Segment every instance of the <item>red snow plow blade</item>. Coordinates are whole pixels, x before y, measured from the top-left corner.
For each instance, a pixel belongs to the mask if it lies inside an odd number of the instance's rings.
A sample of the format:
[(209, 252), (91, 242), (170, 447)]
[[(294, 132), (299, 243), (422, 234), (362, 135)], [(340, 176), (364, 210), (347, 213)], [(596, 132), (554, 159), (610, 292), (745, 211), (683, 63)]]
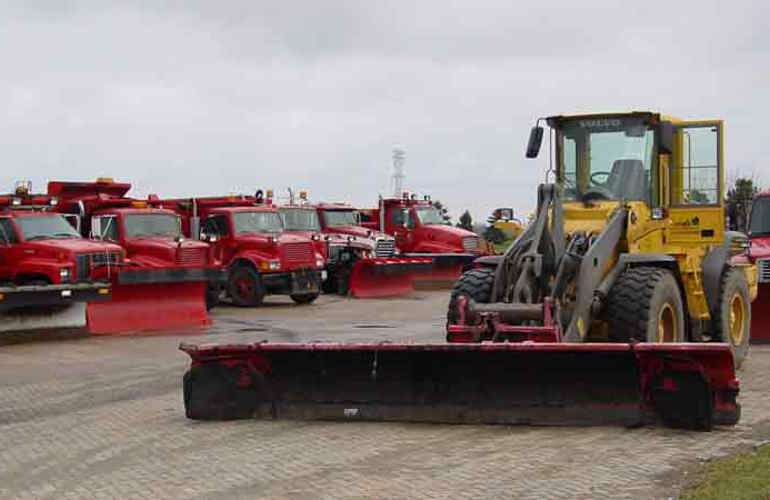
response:
[(770, 343), (770, 283), (759, 283), (758, 288), (758, 293), (757, 298), (751, 303), (751, 343), (755, 344)]
[(430, 272), (434, 262), (429, 258), (372, 258), (358, 260), (352, 267), (350, 276), (349, 289), (351, 296), (358, 298), (370, 298), (396, 296), (409, 294), (414, 290), (413, 283), (415, 274)]
[(317, 420), (363, 420), (455, 423), (555, 425), (637, 425), (658, 422), (677, 427), (708, 430), (715, 425), (736, 425), (741, 411), (736, 401), (738, 387), (729, 346), (721, 344), (580, 344), (551, 343), (407, 344), (280, 344), (259, 343), (244, 345), (180, 345), (193, 359), (183, 382), (187, 418), (210, 420), (250, 418)]
[(206, 281), (172, 281), (153, 283), (114, 283), (112, 287), (112, 300), (104, 302), (92, 302), (88, 304), (87, 311), (88, 331), (93, 334), (116, 334), (163, 330), (190, 327), (201, 327), (211, 324), (206, 310), (205, 295), (207, 285)]
[(414, 275), (415, 286), (419, 288), (451, 288), (467, 267), (480, 256), (472, 254), (456, 254), (449, 253), (445, 254), (404, 254), (405, 257), (420, 257), (430, 259), (432, 263), (432, 267), (424, 269)]

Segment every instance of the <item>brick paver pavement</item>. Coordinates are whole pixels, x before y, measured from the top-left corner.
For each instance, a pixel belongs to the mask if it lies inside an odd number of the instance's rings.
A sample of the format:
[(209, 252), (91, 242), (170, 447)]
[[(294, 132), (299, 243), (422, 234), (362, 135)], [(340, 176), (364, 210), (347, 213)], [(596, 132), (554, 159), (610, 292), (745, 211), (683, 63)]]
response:
[(695, 463), (770, 439), (770, 348), (755, 348), (742, 373), (743, 418), (737, 427), (702, 433), (659, 428), (551, 428), (280, 421), (194, 422), (184, 418), (181, 400), (181, 377), (187, 365), (186, 355), (176, 350), (179, 341), (239, 341), (382, 340), (441, 341), (447, 293), (422, 291), (410, 299), (359, 301), (323, 297), (316, 305), (301, 308), (283, 303), (256, 310), (221, 308), (216, 313), (216, 324), (202, 337), (194, 332), (163, 336), (82, 338), (30, 338), (0, 347), (0, 497), (5, 498), (346, 498), (664, 498), (675, 496)]

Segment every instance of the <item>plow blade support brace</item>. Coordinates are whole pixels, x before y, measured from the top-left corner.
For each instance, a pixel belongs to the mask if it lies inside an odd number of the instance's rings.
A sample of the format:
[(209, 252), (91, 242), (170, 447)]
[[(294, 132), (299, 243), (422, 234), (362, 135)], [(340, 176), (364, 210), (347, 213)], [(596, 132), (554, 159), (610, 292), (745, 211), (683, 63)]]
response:
[(720, 344), (542, 344), (528, 343), (466, 344), (259, 344), (198, 346), (182, 344), (180, 348), (191, 356), (192, 364), (183, 381), (186, 415), (193, 419), (222, 420), (243, 418), (400, 421), (456, 423), (559, 425), (589, 425), (612, 424), (630, 426), (658, 422), (677, 427), (708, 430), (714, 425), (735, 425), (741, 412), (736, 400), (738, 385), (729, 348)]

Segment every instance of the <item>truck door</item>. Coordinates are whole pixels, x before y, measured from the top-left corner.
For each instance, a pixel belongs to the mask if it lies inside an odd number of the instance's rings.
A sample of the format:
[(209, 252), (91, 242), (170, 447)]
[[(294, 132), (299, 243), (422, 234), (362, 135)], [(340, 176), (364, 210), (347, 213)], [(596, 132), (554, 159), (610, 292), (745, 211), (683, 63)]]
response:
[(413, 215), (408, 208), (393, 207), (389, 215), (389, 221), (396, 244), (400, 251), (411, 251), (413, 236), (414, 222)]
[(11, 251), (11, 246), (17, 242), (16, 236), (11, 219), (7, 217), (0, 217), (0, 281), (10, 280), (12, 277), (12, 267), (10, 262), (12, 259), (10, 255)]
[(226, 265), (232, 257), (235, 251), (229, 229), (227, 217), (221, 214), (210, 216), (205, 219), (201, 225), (201, 240), (208, 242), (214, 249), (214, 255), (216, 259), (220, 260)]

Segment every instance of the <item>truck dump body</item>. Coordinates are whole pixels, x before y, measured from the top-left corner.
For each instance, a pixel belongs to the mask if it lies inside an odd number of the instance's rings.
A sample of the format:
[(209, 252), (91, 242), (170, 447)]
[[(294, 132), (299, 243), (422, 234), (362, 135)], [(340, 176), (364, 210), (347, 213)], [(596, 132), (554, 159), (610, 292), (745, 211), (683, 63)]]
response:
[(250, 418), (275, 419), (368, 420), (423, 422), (551, 425), (582, 425), (605, 424), (632, 426), (660, 421), (671, 426), (709, 430), (715, 425), (735, 425), (741, 411), (735, 399), (738, 391), (730, 349), (725, 345), (581, 344), (488, 343), (476, 344), (258, 344), (205, 346), (180, 345), (193, 361), (184, 378), (184, 399), (187, 417), (194, 419), (227, 419)]

